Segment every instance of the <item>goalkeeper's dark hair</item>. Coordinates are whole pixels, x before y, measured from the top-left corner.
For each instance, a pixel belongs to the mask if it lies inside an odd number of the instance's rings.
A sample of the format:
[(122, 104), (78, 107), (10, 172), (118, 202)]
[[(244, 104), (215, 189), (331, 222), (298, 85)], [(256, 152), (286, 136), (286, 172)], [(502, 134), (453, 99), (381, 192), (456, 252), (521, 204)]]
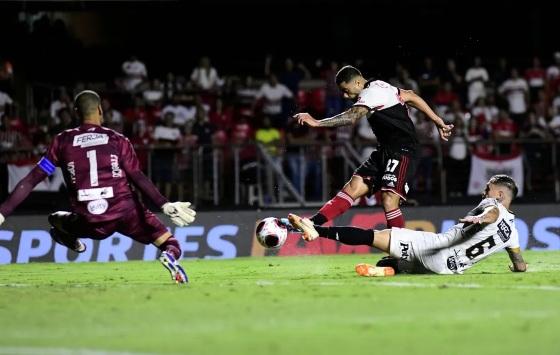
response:
[(84, 90), (77, 94), (74, 100), (74, 107), (81, 118), (86, 117), (96, 112), (101, 102), (99, 95), (95, 92), (90, 90)]
[(498, 174), (500, 175), (495, 175), (491, 177), (488, 183), (490, 183), (496, 185), (503, 186), (507, 188), (511, 191), (512, 199), (512, 200), (517, 196), (518, 192), (518, 188), (514, 180), (510, 176), (503, 174)]
[(362, 76), (361, 72), (356, 68), (352, 66), (348, 65), (343, 67), (337, 72), (335, 79), (336, 84), (339, 85), (344, 82), (349, 83), (354, 77), (358, 76)]

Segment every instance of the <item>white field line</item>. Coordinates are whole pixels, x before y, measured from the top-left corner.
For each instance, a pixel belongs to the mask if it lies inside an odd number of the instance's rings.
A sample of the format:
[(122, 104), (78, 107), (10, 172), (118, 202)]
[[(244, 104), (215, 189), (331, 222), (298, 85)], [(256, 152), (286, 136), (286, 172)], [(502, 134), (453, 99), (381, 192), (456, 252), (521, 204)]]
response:
[(30, 347), (8, 347), (0, 346), (0, 355), (150, 355), (150, 353), (126, 352), (112, 351), (78, 348), (80, 349), (64, 348), (52, 348)]
[[(368, 284), (367, 286), (381, 287), (422, 288), (455, 288), (478, 289), (502, 289), (525, 290), (556, 291), (556, 292), (560, 291), (560, 286), (550, 285), (522, 285), (500, 286), (485, 286), (480, 284), (470, 283), (443, 283), (439, 284), (431, 283), (407, 282), (403, 281), (388, 281), (386, 282), (377, 282)], [(286, 281), (276, 282), (269, 280), (259, 280), (255, 283), (259, 286), (288, 286), (292, 283)], [(347, 285), (347, 283), (334, 281), (325, 281), (323, 282), (311, 283), (311, 285), (322, 286), (342, 286)]]
[[(556, 291), (560, 291), (560, 286), (550, 285), (522, 285), (500, 286), (485, 286), (480, 284), (466, 283), (443, 283), (439, 284), (431, 283), (404, 282), (400, 281), (388, 281), (386, 282), (381, 282), (371, 283), (372, 286), (381, 287), (400, 287), (423, 288), (456, 288), (479, 289), (508, 289), (531, 290)], [(324, 286), (339, 286), (345, 284), (338, 282), (321, 282), (317, 285)]]
[[(396, 281), (388, 281), (386, 282), (379, 282), (371, 283), (368, 285), (377, 287), (430, 288), (455, 288), (478, 289), (501, 289), (524, 290), (557, 291), (556, 292), (560, 291), (560, 286), (550, 285), (521, 285), (499, 286), (485, 286), (480, 284), (468, 283), (443, 283), (439, 284)], [(277, 285), (288, 286), (292, 283), (285, 281), (277, 282), (269, 280), (258, 280), (255, 285), (262, 286), (273, 286)], [(324, 282), (312, 283), (312, 285), (325, 286), (339, 286), (346, 285), (346, 283), (334, 281), (326, 281)], [(29, 284), (21, 284), (15, 283), (1, 284), (0, 282), (0, 287), (12, 287), (16, 288), (35, 287), (35, 285)], [(97, 286), (102, 286), (102, 284), (73, 284), (72, 287)], [(0, 346), (0, 355), (3, 354)], [(218, 286), (226, 286), (221, 284)]]

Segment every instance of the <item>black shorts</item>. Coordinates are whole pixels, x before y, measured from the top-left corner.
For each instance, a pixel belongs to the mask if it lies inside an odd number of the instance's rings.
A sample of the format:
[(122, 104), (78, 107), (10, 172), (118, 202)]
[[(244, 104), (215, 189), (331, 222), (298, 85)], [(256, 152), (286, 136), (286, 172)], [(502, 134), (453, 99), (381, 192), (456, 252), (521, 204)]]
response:
[(381, 148), (371, 153), (369, 158), (365, 161), (355, 170), (354, 175), (360, 176), (369, 187), (369, 194), (371, 195), (380, 190), (385, 191), (391, 191), (397, 194), (404, 200), (406, 200), (406, 196), (409, 190), (408, 182), (414, 177), (418, 161), (417, 155), (414, 150), (394, 150), (385, 148)]

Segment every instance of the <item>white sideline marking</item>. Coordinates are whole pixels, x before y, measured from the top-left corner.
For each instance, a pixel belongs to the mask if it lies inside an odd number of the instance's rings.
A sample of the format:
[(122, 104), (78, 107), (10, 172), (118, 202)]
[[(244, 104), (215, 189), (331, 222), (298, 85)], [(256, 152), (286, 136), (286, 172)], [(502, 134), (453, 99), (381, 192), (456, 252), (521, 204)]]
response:
[[(557, 291), (556, 292), (560, 291), (560, 286), (550, 285), (522, 285), (500, 286), (485, 286), (478, 284), (445, 283), (438, 284), (430, 283), (421, 283), (398, 281), (388, 281), (386, 282), (379, 282), (371, 283), (370, 285), (381, 287), (405, 287), (428, 288), (455, 288), (478, 289), (503, 289), (526, 290)], [(255, 285), (262, 286), (268, 286), (281, 285), (286, 286), (290, 284), (290, 282), (281, 282), (277, 283), (269, 280), (258, 280)], [(323, 286), (337, 286), (346, 285), (346, 283), (334, 281), (327, 281), (323, 282), (314, 283), (314, 285)], [(0, 283), (0, 287), (19, 287), (23, 288), (28, 287), (34, 287), (34, 285), (13, 283), (3, 284)], [(71, 287), (98, 286), (102, 286), (102, 284), (75, 284)], [(0, 355), (5, 354), (2, 350), (4, 348), (0, 347)]]
[[(445, 283), (440, 284), (428, 283), (403, 282), (397, 281), (389, 281), (387, 282), (380, 282), (372, 283), (371, 285), (382, 287), (405, 287), (428, 288), (457, 288), (478, 289), (482, 289), (486, 288), (491, 289), (514, 289), (533, 290), (556, 291), (560, 291), (560, 286), (548, 285), (523, 285), (501, 286), (485, 286), (478, 284)], [(346, 283), (336, 282), (321, 282), (317, 284), (323, 286), (338, 286), (343, 285)]]
[(429, 284), (410, 282), (398, 282), (391, 281), (385, 283), (379, 284), (384, 286), (403, 287), (413, 287), (434, 288), (438, 287), (445, 288), (460, 288), (475, 289), (484, 288), (481, 284), (467, 284), (455, 283), (449, 284), (445, 283), (439, 284)]
[(274, 282), (266, 280), (258, 280), (257, 282), (256, 280), (256, 285), (261, 286), (270, 286), (274, 285)]
[(0, 355), (149, 355), (154, 353), (123, 352), (88, 349), (54, 348), (28, 347), (0, 347)]

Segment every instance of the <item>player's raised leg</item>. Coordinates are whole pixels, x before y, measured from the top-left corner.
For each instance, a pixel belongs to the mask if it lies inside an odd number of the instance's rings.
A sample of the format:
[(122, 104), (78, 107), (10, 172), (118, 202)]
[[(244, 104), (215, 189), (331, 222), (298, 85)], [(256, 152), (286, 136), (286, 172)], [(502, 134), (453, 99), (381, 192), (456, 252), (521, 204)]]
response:
[(79, 238), (72, 234), (73, 228), (78, 223), (79, 218), (77, 214), (65, 211), (58, 211), (49, 215), (48, 220), (51, 226), (50, 233), (51, 237), (58, 243), (78, 253), (83, 253), (86, 249), (86, 245), (81, 242)]
[(315, 239), (319, 236), (330, 239), (335, 240), (348, 245), (365, 245), (374, 247), (384, 252), (389, 252), (390, 240), (390, 230), (388, 229), (379, 231), (371, 229), (365, 229), (357, 227), (347, 226), (341, 226), (325, 227), (312, 224), (310, 220), (290, 213), (288, 217), (291, 224), (303, 233), (304, 239), (309, 241)]
[(307, 241), (311, 241), (316, 239), (319, 235), (316, 229), (316, 227), (310, 219), (306, 218), (302, 218), (294, 214), (288, 214), (288, 220), (295, 230), (302, 232), (302, 238)]
[[(315, 225), (308, 219), (302, 218), (294, 214), (289, 214), (289, 219), (292, 225), (302, 231), (305, 240), (312, 240), (319, 236), (338, 241), (344, 244), (353, 245), (363, 245), (372, 246), (380, 250), (388, 253), (390, 246), (390, 229), (379, 231), (371, 229), (364, 229), (356, 227), (346, 226), (323, 227)], [(374, 265), (363, 263), (356, 265), (355, 271), (362, 276), (391, 276), (395, 274), (395, 269), (390, 265)], [(312, 239), (308, 236), (317, 236)]]
[(337, 193), (335, 197), (334, 197), (321, 207), (321, 209), (313, 216), (309, 219), (316, 225), (321, 225), (345, 213), (352, 205), (355, 200), (367, 194), (369, 190), (368, 185), (364, 183), (364, 181), (362, 177), (358, 175), (353, 175), (351, 179), (346, 184), (342, 190)]

